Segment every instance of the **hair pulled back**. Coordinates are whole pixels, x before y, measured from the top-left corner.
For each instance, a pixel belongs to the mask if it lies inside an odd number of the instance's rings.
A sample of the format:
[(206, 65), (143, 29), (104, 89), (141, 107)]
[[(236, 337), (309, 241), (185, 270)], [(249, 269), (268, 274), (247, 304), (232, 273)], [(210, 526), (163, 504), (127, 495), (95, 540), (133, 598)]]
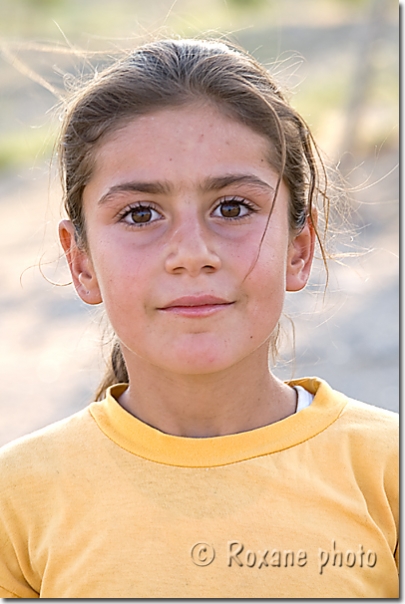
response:
[[(209, 102), (228, 115), (246, 125), (269, 140), (269, 160), (289, 189), (289, 222), (291, 231), (299, 231), (313, 215), (313, 209), (317, 198), (321, 198), (327, 221), (326, 174), (315, 144), (305, 122), (289, 104), (266, 69), (247, 53), (231, 44), (212, 40), (178, 40), (168, 39), (145, 44), (98, 74), (85, 86), (73, 95), (66, 108), (59, 147), (59, 153), (65, 209), (74, 226), (78, 245), (86, 248), (86, 229), (82, 202), (83, 192), (92, 174), (96, 153), (107, 135), (122, 127), (133, 118), (161, 109), (176, 107), (192, 103)], [(97, 400), (104, 396), (106, 388), (115, 383), (128, 382), (128, 375), (118, 339), (113, 344), (110, 366), (97, 392)], [(322, 255), (325, 259), (322, 243), (317, 232)]]

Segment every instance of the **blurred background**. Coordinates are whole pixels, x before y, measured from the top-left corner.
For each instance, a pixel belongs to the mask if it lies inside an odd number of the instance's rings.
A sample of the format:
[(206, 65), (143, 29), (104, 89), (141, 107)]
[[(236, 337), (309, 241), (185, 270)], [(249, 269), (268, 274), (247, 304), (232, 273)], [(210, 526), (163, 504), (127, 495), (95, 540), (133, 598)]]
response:
[(102, 345), (103, 322), (101, 309), (87, 308), (73, 292), (57, 239), (57, 222), (63, 216), (55, 161), (51, 161), (60, 110), (59, 98), (76, 77), (86, 76), (110, 61), (122, 49), (132, 48), (157, 33), (186, 36), (227, 35), (267, 65), (288, 91), (292, 104), (302, 113), (331, 164), (338, 165), (348, 184), (345, 213), (352, 229), (333, 241), (336, 250), (346, 256), (330, 263), (329, 285), (325, 296), (323, 263), (317, 262), (308, 288), (303, 292), (287, 295), (286, 313), (295, 324), (295, 345), (289, 318), (284, 319), (286, 335), (276, 373), (284, 379), (317, 374), (348, 395), (391, 410), (398, 410), (398, 95), (399, 27), (398, 3), (392, 0), (152, 0), (0, 0), (0, 352), (0, 370), (3, 392), (0, 404), (0, 445), (75, 412), (90, 402), (103, 370), (109, 345)]

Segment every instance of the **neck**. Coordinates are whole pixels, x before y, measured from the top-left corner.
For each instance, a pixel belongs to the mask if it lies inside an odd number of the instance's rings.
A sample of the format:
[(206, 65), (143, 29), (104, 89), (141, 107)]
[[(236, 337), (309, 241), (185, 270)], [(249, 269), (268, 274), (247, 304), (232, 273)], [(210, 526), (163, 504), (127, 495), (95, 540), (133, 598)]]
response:
[(294, 390), (276, 378), (268, 369), (267, 352), (258, 350), (255, 354), (227, 370), (207, 375), (184, 375), (166, 373), (160, 368), (155, 367), (138, 358), (127, 360), (130, 386), (118, 400), (123, 408), (143, 422), (163, 432), (177, 436), (190, 437), (211, 437), (237, 433), (255, 429), (284, 419), (295, 412), (296, 404), (296, 395)]

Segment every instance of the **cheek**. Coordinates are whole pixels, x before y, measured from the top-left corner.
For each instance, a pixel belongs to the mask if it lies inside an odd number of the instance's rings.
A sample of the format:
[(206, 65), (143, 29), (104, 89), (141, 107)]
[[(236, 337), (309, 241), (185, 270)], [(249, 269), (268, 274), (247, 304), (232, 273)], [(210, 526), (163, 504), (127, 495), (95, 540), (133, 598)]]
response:
[(269, 291), (277, 291), (284, 294), (286, 281), (287, 249), (283, 241), (277, 242), (274, 238), (270, 245), (265, 240), (260, 249), (256, 251), (256, 256), (249, 275), (254, 279), (258, 297), (266, 296)]
[(257, 326), (259, 331), (262, 329), (267, 332), (272, 332), (278, 322), (281, 315), (284, 303), (286, 287), (286, 258), (273, 248), (270, 250), (263, 247), (255, 266), (247, 278), (246, 283), (247, 290), (253, 315), (253, 321)]
[(109, 307), (116, 305), (120, 308), (129, 304), (133, 304), (150, 281), (147, 277), (150, 270), (148, 255), (136, 253), (136, 249), (124, 248), (115, 241), (111, 243), (105, 242), (100, 242), (95, 251), (93, 257), (94, 266), (98, 282), (104, 303)]

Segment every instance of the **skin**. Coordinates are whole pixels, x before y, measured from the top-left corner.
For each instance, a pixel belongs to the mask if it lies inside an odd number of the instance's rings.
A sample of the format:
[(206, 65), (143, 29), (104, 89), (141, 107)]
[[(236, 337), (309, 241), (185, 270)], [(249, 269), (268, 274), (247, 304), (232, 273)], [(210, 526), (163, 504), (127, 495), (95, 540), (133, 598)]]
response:
[(133, 120), (109, 136), (97, 150), (93, 174), (83, 194), (87, 239), (86, 250), (77, 246), (71, 221), (61, 221), (60, 238), (68, 260), (74, 284), (80, 297), (89, 304), (104, 302), (107, 314), (120, 341), (131, 384), (119, 401), (125, 409), (141, 420), (164, 432), (178, 436), (199, 437), (216, 436), (246, 431), (281, 420), (295, 412), (296, 398), (294, 390), (274, 377), (268, 367), (269, 344), (282, 312), (285, 291), (297, 291), (305, 287), (310, 271), (314, 245), (314, 232), (309, 221), (299, 234), (291, 232), (288, 223), (289, 191), (282, 181), (274, 202), (278, 175), (271, 166), (269, 143), (265, 138), (209, 105), (193, 105), (188, 107), (165, 109)]

